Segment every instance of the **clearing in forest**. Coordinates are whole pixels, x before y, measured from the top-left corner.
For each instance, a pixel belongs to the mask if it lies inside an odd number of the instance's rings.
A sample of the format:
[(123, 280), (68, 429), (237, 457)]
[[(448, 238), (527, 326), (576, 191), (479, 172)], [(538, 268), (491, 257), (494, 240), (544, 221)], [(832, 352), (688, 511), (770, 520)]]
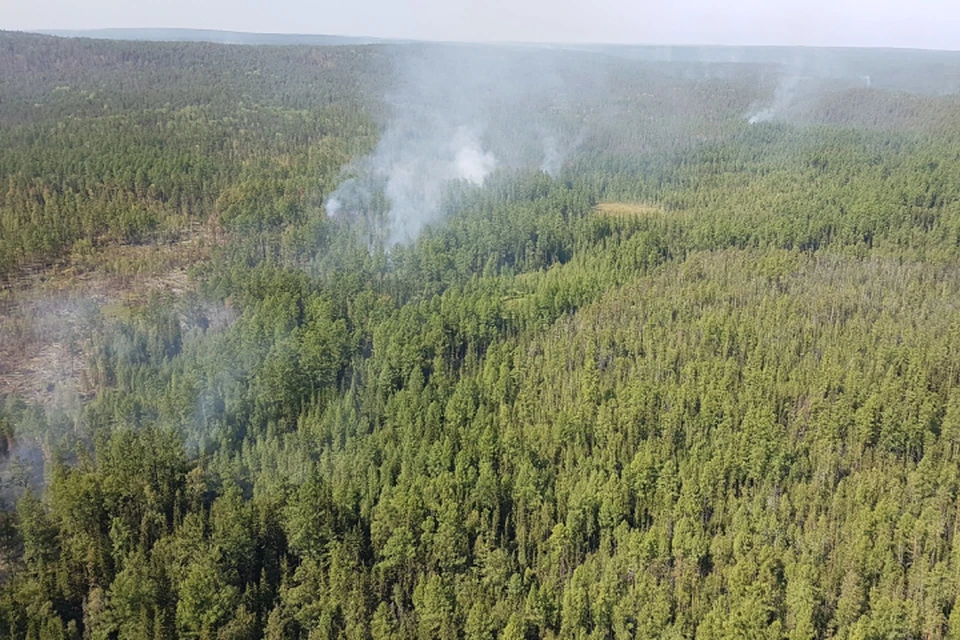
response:
[(87, 397), (93, 391), (85, 384), (83, 373), (87, 367), (98, 317), (124, 316), (133, 308), (142, 307), (154, 293), (178, 298), (195, 287), (186, 271), (192, 266), (207, 260), (214, 240), (199, 225), (176, 243), (110, 246), (85, 256), (72, 256), (60, 264), (26, 273), (0, 285), (0, 395), (15, 394), (31, 402), (48, 406), (73, 403), (76, 396)]
[(664, 213), (663, 207), (657, 204), (642, 202), (604, 202), (599, 204), (595, 207), (595, 211), (601, 215), (616, 218), (626, 218), (639, 217)]

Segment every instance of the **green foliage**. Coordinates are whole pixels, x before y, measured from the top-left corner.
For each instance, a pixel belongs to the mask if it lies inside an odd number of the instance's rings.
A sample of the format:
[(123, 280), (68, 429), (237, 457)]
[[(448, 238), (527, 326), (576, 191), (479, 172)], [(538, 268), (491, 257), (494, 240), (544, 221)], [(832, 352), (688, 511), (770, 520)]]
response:
[[(194, 269), (199, 291), (180, 298), (155, 297), (123, 317), (105, 319), (88, 354), (92, 394), (71, 422), (10, 398), (0, 405), (0, 435), (8, 458), (30, 439), (42, 443), (47, 485), (43, 491), (16, 489), (16, 507), (0, 523), (0, 632), (11, 638), (822, 638), (955, 637), (959, 611), (960, 309), (960, 154), (953, 99), (916, 96), (923, 122), (882, 126), (834, 118), (748, 127), (741, 115), (754, 98), (753, 70), (690, 80), (670, 67), (611, 61), (604, 96), (573, 95), (562, 117), (583, 114), (592, 131), (558, 179), (527, 167), (497, 171), (481, 189), (453, 186), (443, 204), (446, 216), (409, 245), (384, 247), (346, 222), (326, 218), (320, 206), (346, 163), (371, 148), (388, 50), (381, 47), (304, 48), (85, 42), (0, 33), (1, 143), (0, 271), (73, 249), (93, 253), (109, 242), (148, 242), (185, 220), (205, 221), (221, 238), (211, 261)], [(908, 99), (876, 91), (828, 95), (865, 119)], [(630, 201), (630, 207), (595, 207), (609, 200)]]

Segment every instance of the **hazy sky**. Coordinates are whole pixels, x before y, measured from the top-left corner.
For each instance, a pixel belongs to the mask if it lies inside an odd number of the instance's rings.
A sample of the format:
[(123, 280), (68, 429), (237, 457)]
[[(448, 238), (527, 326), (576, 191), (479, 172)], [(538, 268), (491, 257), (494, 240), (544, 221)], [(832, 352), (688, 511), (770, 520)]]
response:
[(492, 41), (846, 45), (960, 49), (960, 0), (411, 0), (0, 0), (0, 29), (75, 29), (117, 27), (187, 27), (277, 33), (316, 33), (426, 39)]

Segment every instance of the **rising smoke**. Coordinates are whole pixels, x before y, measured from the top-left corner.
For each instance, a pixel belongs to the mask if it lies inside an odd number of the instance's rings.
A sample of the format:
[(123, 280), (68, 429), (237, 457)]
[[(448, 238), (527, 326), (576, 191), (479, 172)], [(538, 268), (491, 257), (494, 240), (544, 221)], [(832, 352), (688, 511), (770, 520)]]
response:
[(563, 134), (540, 127), (539, 129), (543, 147), (543, 159), (540, 165), (540, 170), (556, 179), (561, 173), (566, 162), (584, 142), (586, 135), (586, 128), (581, 129), (575, 137), (563, 136)]
[(787, 110), (796, 99), (798, 94), (798, 87), (802, 78), (798, 76), (785, 76), (778, 84), (771, 101), (763, 105), (756, 107), (748, 114), (747, 119), (750, 124), (755, 124), (772, 121)]
[(862, 73), (856, 66), (841, 64), (820, 52), (813, 52), (808, 58), (795, 53), (792, 63), (780, 65), (781, 73), (772, 97), (753, 106), (745, 117), (750, 124), (756, 124), (774, 121), (793, 121), (816, 120), (819, 106), (825, 97), (852, 89), (870, 88), (872, 84), (871, 75)]
[[(426, 225), (439, 218), (445, 196), (452, 183), (468, 188), (482, 186), (494, 170), (528, 167), (537, 168), (554, 177), (559, 175), (572, 152), (581, 145), (586, 135), (582, 125), (566, 122), (558, 115), (572, 90), (566, 79), (563, 57), (525, 50), (460, 46), (427, 46), (394, 52), (394, 83), (387, 95), (388, 116), (376, 151), (347, 170), (350, 175), (325, 202), (329, 218), (362, 222), (366, 230), (377, 227), (375, 234), (388, 246), (414, 240)], [(601, 81), (599, 73), (592, 81)]]

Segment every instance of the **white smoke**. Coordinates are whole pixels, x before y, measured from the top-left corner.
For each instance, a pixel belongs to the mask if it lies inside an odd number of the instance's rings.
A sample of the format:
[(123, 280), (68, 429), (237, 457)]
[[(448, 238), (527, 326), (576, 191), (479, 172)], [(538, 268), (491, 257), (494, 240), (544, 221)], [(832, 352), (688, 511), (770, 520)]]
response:
[(783, 112), (789, 108), (794, 101), (797, 95), (797, 89), (801, 79), (799, 76), (787, 76), (782, 78), (775, 91), (772, 101), (765, 105), (754, 109), (747, 115), (747, 119), (750, 124), (755, 124), (772, 121), (778, 118)]
[[(380, 233), (390, 245), (414, 240), (425, 226), (439, 217), (444, 194), (452, 182), (461, 181), (474, 186), (481, 186), (497, 165), (497, 159), (484, 142), (484, 116), (479, 106), (485, 94), (476, 87), (475, 75), (462, 70), (457, 74), (439, 64), (436, 57), (407, 56), (399, 59), (397, 84), (389, 97), (391, 112), (389, 121), (374, 152), (353, 168), (358, 177), (344, 182), (327, 200), (326, 209), (329, 217), (368, 220), (382, 215)], [(375, 193), (379, 189), (385, 197), (385, 212), (378, 210)]]
[(478, 137), (467, 127), (459, 127), (453, 141), (456, 148), (454, 163), (456, 171), (456, 177), (476, 185), (482, 185), (487, 176), (491, 173), (497, 163), (493, 154), (488, 151), (484, 151)]
[[(466, 125), (453, 126), (433, 118), (429, 128), (419, 129), (424, 135), (409, 130), (412, 121), (400, 120), (389, 128), (369, 163), (369, 170), (377, 180), (382, 181), (389, 208), (386, 216), (388, 244), (413, 241), (426, 225), (438, 218), (445, 190), (451, 182), (460, 180), (476, 186), (481, 185), (497, 164), (493, 154), (485, 149), (475, 129)], [(366, 194), (355, 188), (358, 183), (353, 183), (344, 194), (342, 187), (331, 199), (335, 215), (343, 209), (342, 195), (355, 208), (361, 208)]]
[[(360, 222), (373, 239), (391, 244), (414, 241), (425, 226), (439, 219), (451, 187), (459, 182), (462, 187), (480, 187), (497, 168), (539, 168), (556, 177), (569, 157), (585, 138), (585, 131), (574, 137), (581, 115), (572, 108), (573, 97), (585, 103), (596, 100), (606, 76), (595, 69), (592, 57), (580, 67), (564, 67), (570, 60), (536, 50), (489, 47), (431, 45), (395, 51), (393, 84), (386, 97), (389, 110), (382, 134), (374, 152), (350, 168), (352, 179), (345, 181), (326, 201), (328, 217)], [(565, 126), (560, 126), (558, 113), (566, 114)], [(576, 77), (577, 83), (569, 83), (567, 77)]]
[(331, 196), (326, 202), (325, 209), (328, 216), (332, 218), (338, 218), (343, 208), (343, 204), (341, 200), (335, 196)]
[(584, 142), (586, 131), (582, 128), (575, 138), (564, 139), (561, 135), (541, 129), (540, 133), (543, 147), (543, 159), (540, 166), (540, 170), (554, 178), (558, 177), (566, 161)]

